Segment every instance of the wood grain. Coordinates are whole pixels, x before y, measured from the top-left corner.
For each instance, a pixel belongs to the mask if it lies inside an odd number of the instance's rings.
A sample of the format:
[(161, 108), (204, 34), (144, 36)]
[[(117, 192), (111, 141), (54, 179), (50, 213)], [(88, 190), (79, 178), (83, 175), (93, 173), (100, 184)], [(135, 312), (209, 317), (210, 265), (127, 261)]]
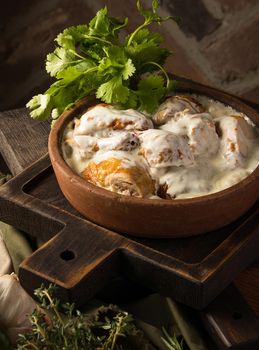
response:
[(43, 122), (33, 120), (28, 117), (28, 113), (26, 109), (17, 109), (12, 111), (0, 112), (0, 152), (13, 175), (18, 175), (21, 171), (34, 162), (47, 152), (47, 143), (49, 131), (50, 130), (49, 123), (45, 121)]
[[(20, 280), (24, 287), (31, 292), (43, 282), (49, 281), (59, 284), (59, 297), (65, 301), (75, 301), (80, 304), (93, 295), (115, 277), (122, 275), (129, 280), (151, 287), (167, 295), (177, 296), (187, 304), (195, 304), (199, 298), (196, 285), (185, 279), (192, 267), (194, 271), (201, 261), (206, 260), (209, 251), (209, 260), (214, 255), (215, 247), (224, 246), (226, 232), (221, 236), (223, 242), (218, 239), (217, 235), (195, 237), (196, 241), (188, 242), (187, 239), (179, 241), (173, 240), (177, 247), (168, 240), (156, 246), (156, 241), (149, 241), (154, 244), (147, 244), (148, 240), (132, 242), (127, 238), (93, 224), (70, 213), (70, 207), (65, 204), (65, 200), (59, 191), (49, 164), (49, 157), (45, 157), (10, 182), (12, 193), (7, 193), (6, 200), (12, 201), (14, 195), (21, 199), (20, 186), (25, 191), (21, 202), (15, 206), (5, 205), (1, 206), (1, 213), (5, 218), (12, 217), (17, 226), (22, 225), (24, 230), (32, 234), (47, 239), (59, 232), (56, 236), (44, 245), (23, 263), (20, 269)], [(204, 312), (206, 325), (213, 337), (223, 349), (246, 349), (246, 345), (251, 341), (254, 347), (258, 340), (258, 333), (250, 330), (257, 330), (258, 319), (240, 296), (233, 298), (232, 293), (228, 293), (227, 297), (221, 294), (215, 300)], [(176, 279), (171, 269), (180, 268), (179, 257), (186, 262), (188, 267), (181, 279)], [(245, 320), (246, 327), (240, 327), (239, 323), (234, 322), (230, 310), (238, 309), (239, 317)], [(179, 251), (179, 255), (171, 264), (170, 253)], [(204, 245), (202, 250), (197, 249), (199, 244), (198, 237)], [(206, 248), (206, 242), (213, 242), (213, 238), (217, 237), (213, 244)], [(28, 214), (28, 209), (34, 211), (34, 218)], [(238, 254), (234, 263), (235, 267), (240, 261)], [(214, 293), (216, 287), (215, 282), (210, 288)], [(220, 284), (224, 286), (223, 278), (219, 275)], [(197, 247), (194, 259), (193, 246)], [(250, 235), (241, 230), (245, 237)], [(227, 273), (220, 268), (219, 273)], [(211, 261), (207, 267), (201, 270), (211, 267)], [(184, 294), (189, 298), (184, 300)], [(62, 226), (65, 219), (67, 224)], [(62, 211), (58, 208), (62, 205)], [(206, 285), (202, 292), (206, 291)], [(252, 252), (249, 247), (248, 253)], [(228, 271), (232, 277), (232, 272)], [(159, 251), (158, 247), (164, 252)]]
[[(49, 241), (41, 250), (34, 253), (22, 267), (24, 277), (27, 273), (32, 281), (34, 275), (40, 275), (49, 280), (53, 280), (65, 289), (71, 289), (71, 281), (63, 282), (63, 271), (57, 267), (55, 257), (53, 253), (56, 249), (58, 255), (60, 244), (59, 239), (68, 239), (73, 231), (73, 242), (82, 242), (81, 230), (92, 231), (94, 225), (96, 233), (96, 241), (87, 242), (90, 235), (84, 236), (84, 244), (91, 246), (91, 251), (84, 251), (84, 246), (77, 245), (76, 256), (83, 256), (86, 265), (90, 264), (88, 256), (93, 249), (98, 256), (99, 247), (105, 248), (106, 236), (111, 236), (116, 243), (117, 249), (122, 252), (124, 268), (123, 273), (150, 288), (156, 289), (160, 293), (169, 295), (177, 300), (196, 308), (203, 308), (231, 282), (235, 274), (249, 264), (258, 252), (259, 237), (256, 233), (259, 223), (257, 219), (259, 212), (256, 204), (247, 214), (232, 224), (220, 230), (206, 235), (188, 239), (181, 238), (171, 241), (155, 240), (137, 240), (102, 228), (84, 219), (80, 218), (74, 210), (71, 211), (57, 185), (48, 157), (46, 156), (0, 188), (0, 214), (2, 219), (32, 235), (45, 240), (62, 230), (61, 234)], [(73, 275), (78, 279), (73, 288), (80, 289), (80, 282), (82, 278), (87, 278), (88, 270)], [(28, 282), (27, 289), (31, 290), (32, 284)], [(50, 266), (43, 261), (51, 261)], [(95, 274), (96, 280), (102, 277)], [(83, 264), (81, 259), (77, 268)], [(56, 266), (56, 272), (51, 267)], [(195, 252), (192, 246), (196, 247)]]
[[(39, 123), (40, 133), (34, 132), (30, 125), (31, 121), (27, 114), (26, 109), (1, 113), (0, 126), (0, 151), (14, 175), (17, 174), (25, 167), (29, 165), (41, 155), (45, 153), (47, 142), (48, 127), (47, 123)], [(253, 308), (259, 314), (259, 264), (255, 264), (239, 275), (236, 282), (245, 298)], [(48, 200), (54, 206), (60, 207), (64, 206), (64, 210), (69, 211), (71, 209), (65, 199), (60, 197), (58, 193), (53, 193)], [(41, 184), (44, 186), (38, 188), (35, 194), (39, 199), (43, 199), (44, 195), (44, 190), (45, 184)], [(159, 249), (168, 255), (168, 241), (161, 242)], [(242, 330), (240, 327), (239, 339), (248, 332), (245, 326)], [(46, 233), (45, 239), (59, 230), (59, 225), (51, 232)], [(192, 253), (185, 258), (193, 263), (198, 258), (193, 258)], [(28, 184), (26, 190), (29, 193), (34, 191), (36, 188)], [(176, 243), (176, 248), (179, 252), (179, 257), (182, 258), (184, 254)], [(215, 308), (211, 310), (207, 309), (207, 314), (215, 315)], [(201, 253), (200, 258), (206, 255), (206, 249), (201, 249)], [(243, 305), (242, 298), (235, 300), (238, 305)], [(25, 128), (24, 135), (27, 137), (19, 136), (20, 130)], [(28, 151), (28, 155), (23, 153), (21, 156), (19, 148)], [(218, 304), (218, 309), (222, 308), (222, 301), (219, 297)], [(250, 313), (249, 308), (244, 310), (244, 316)], [(46, 183), (51, 183), (51, 173), (49, 173), (49, 177)], [(22, 129), (17, 121), (22, 119)], [(8, 137), (4, 135), (10, 135), (14, 132), (15, 137)], [(153, 243), (149, 243), (150, 248), (154, 249)], [(113, 266), (117, 258), (115, 260), (111, 259), (111, 263)], [(190, 246), (194, 246), (196, 242), (190, 242)], [(35, 137), (37, 135), (33, 143), (30, 137)], [(12, 121), (12, 128), (9, 124), (10, 118)], [(219, 327), (221, 332), (224, 327)], [(17, 218), (17, 225), (19, 226), (19, 221)], [(39, 225), (37, 229), (41, 229), (41, 225)], [(43, 178), (45, 182), (47, 177)], [(37, 222), (34, 228), (37, 228)], [(210, 249), (213, 249), (213, 243)], [(252, 334), (249, 331), (247, 335)], [(127, 263), (127, 258), (124, 262)], [(23, 144), (21, 146), (21, 139)], [(36, 143), (38, 139), (39, 144)], [(140, 242), (146, 244), (147, 242)], [(229, 318), (224, 317), (225, 320)], [(231, 295), (228, 297), (231, 299)], [(230, 348), (230, 344), (227, 348)]]

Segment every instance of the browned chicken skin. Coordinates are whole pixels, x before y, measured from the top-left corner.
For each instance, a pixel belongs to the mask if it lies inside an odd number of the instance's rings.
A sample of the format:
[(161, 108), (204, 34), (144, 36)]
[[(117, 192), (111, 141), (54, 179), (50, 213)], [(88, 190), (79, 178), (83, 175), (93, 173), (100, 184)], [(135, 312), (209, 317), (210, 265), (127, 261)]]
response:
[(155, 183), (149, 174), (144, 167), (137, 165), (130, 167), (125, 166), (122, 159), (119, 159), (111, 157), (96, 164), (92, 159), (88, 164), (82, 175), (86, 179), (94, 184), (110, 190), (112, 190), (118, 193), (130, 195), (138, 197), (144, 197), (150, 194), (155, 194)]

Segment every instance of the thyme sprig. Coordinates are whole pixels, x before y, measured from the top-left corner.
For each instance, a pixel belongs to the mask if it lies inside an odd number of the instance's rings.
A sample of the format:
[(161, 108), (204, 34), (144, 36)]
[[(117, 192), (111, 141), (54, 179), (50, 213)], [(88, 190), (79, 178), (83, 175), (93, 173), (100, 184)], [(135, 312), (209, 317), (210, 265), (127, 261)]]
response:
[[(142, 349), (148, 349), (148, 341), (144, 339), (143, 333), (135, 327), (133, 317), (126, 312), (113, 305), (99, 308), (95, 314), (90, 316), (76, 310), (74, 304), (65, 303), (61, 305), (59, 300), (54, 297), (57, 288), (52, 284), (47, 288), (41, 287), (34, 292), (39, 300), (40, 310), (35, 310), (29, 317), (32, 326), (31, 332), (20, 336), (17, 345), (18, 350), (89, 350), (113, 350), (136, 349), (123, 346), (124, 339), (132, 337), (140, 337), (145, 345)], [(42, 312), (44, 309), (46, 313)]]
[[(92, 314), (86, 314), (76, 310), (74, 304), (67, 303), (63, 304), (55, 297), (56, 287), (51, 283), (48, 288), (41, 287), (35, 290), (35, 294), (39, 300), (39, 304), (40, 308), (36, 309), (29, 317), (31, 324), (31, 332), (20, 336), (17, 345), (17, 350), (120, 350), (147, 350), (154, 349), (141, 330), (136, 327), (133, 317), (128, 312), (121, 310), (116, 305), (103, 306), (99, 308)], [(183, 342), (179, 343), (175, 336), (171, 337), (164, 329), (164, 336), (163, 341), (169, 350), (183, 350)]]

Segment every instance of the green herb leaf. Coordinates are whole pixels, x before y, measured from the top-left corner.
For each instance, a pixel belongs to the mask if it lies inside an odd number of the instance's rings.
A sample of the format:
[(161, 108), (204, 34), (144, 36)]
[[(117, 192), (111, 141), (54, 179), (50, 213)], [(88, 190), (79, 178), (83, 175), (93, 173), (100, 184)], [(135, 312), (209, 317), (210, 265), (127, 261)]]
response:
[(170, 54), (168, 50), (159, 46), (162, 41), (162, 36), (158, 33), (152, 33), (146, 28), (139, 31), (134, 37), (132, 41), (130, 46), (126, 46), (125, 50), (134, 63), (138, 70), (142, 73), (146, 71), (153, 71), (155, 68), (152, 66), (145, 66), (145, 70), (142, 65), (149, 61), (154, 61), (161, 65), (163, 65), (166, 59)]
[(117, 103), (126, 103), (128, 99), (129, 95), (129, 88), (123, 85), (122, 78), (120, 77), (115, 77), (111, 79), (108, 82), (104, 83), (98, 88), (96, 96), (106, 103), (112, 103), (110, 102)]
[(90, 21), (89, 26), (89, 35), (92, 36), (102, 37), (107, 38), (112, 37), (117, 38), (117, 31), (126, 26), (128, 21), (127, 17), (124, 21), (122, 21), (118, 18), (110, 17), (108, 16), (108, 12), (107, 7), (102, 8), (104, 9), (99, 10), (94, 18)]
[(52, 108), (52, 104), (51, 97), (49, 94), (41, 94), (34, 96), (26, 105), (26, 107), (30, 108), (31, 111), (30, 114), (33, 119), (36, 119), (43, 120), (48, 118), (50, 114)]
[(91, 71), (93, 71), (92, 67), (96, 67), (92, 61), (90, 60), (83, 60), (85, 61), (80, 61), (80, 62), (73, 66), (69, 66), (58, 73), (57, 76), (58, 79), (62, 79), (63, 83), (67, 83), (71, 82), (76, 79), (77, 79), (78, 76), (85, 74), (91, 69)]
[(57, 76), (58, 73), (63, 70), (72, 65), (76, 64), (78, 60), (72, 52), (61, 47), (57, 47), (54, 52), (47, 55), (46, 69), (49, 74), (53, 77)]
[[(46, 70), (56, 80), (43, 95), (34, 96), (27, 104), (33, 119), (47, 119), (50, 115), (55, 120), (65, 110), (73, 106), (76, 101), (89, 94), (94, 94), (104, 102), (120, 104), (122, 108), (138, 108), (152, 113), (165, 95), (173, 86), (163, 67), (165, 61), (170, 52), (166, 49), (161, 47), (162, 39), (160, 34), (151, 32), (146, 28), (152, 23), (161, 23), (166, 20), (171, 19), (177, 20), (173, 17), (162, 17), (157, 13), (158, 5), (158, 0), (153, 0), (151, 10), (145, 10), (140, 1), (137, 0), (137, 8), (144, 18), (144, 22), (123, 40), (120, 35), (120, 30), (127, 25), (128, 19), (123, 20), (110, 16), (106, 7), (100, 9), (88, 25), (81, 25), (69, 27), (59, 34), (56, 39), (57, 47), (53, 52), (47, 55)], [(143, 73), (151, 73), (159, 69), (165, 75), (165, 85), (162, 77), (157, 77), (141, 79)]]
[(152, 3), (152, 10), (145, 10), (142, 5), (140, 0), (138, 0), (137, 3), (137, 7), (141, 15), (145, 18), (145, 22), (148, 23), (152, 23), (156, 22), (156, 23), (160, 24), (164, 21), (171, 19), (175, 20), (177, 22), (179, 21), (178, 17), (171, 16), (161, 17), (162, 16), (158, 15), (157, 10), (159, 8), (159, 4), (158, 0), (153, 0)]
[(88, 29), (87, 25), (79, 25), (77, 26), (73, 26), (66, 29), (61, 33), (59, 34), (55, 40), (58, 44), (60, 46), (68, 50), (74, 50), (76, 49), (76, 45), (81, 42), (82, 38), (83, 39), (85, 34), (88, 34)]
[(139, 97), (140, 103), (140, 108), (145, 111), (149, 113), (151, 113), (156, 109), (158, 108), (160, 100), (164, 96), (165, 92), (164, 81), (162, 77), (157, 75), (149, 75), (148, 77), (144, 78), (140, 81), (138, 85), (138, 89), (137, 93)]
[(157, 14), (157, 10), (159, 6), (158, 0), (153, 0), (152, 3), (152, 11), (148, 10), (145, 10), (142, 5), (140, 0), (138, 0), (137, 3), (137, 7), (140, 13), (145, 19), (146, 22), (161, 22), (161, 17)]
[(108, 76), (111, 77), (115, 75), (119, 77), (121, 77), (125, 80), (132, 76), (136, 69), (135, 68), (132, 62), (132, 60), (126, 57), (125, 50), (122, 48), (114, 46), (113, 46), (106, 49), (105, 48), (105, 52), (107, 56), (101, 60), (99, 66), (98, 73), (104, 77)]

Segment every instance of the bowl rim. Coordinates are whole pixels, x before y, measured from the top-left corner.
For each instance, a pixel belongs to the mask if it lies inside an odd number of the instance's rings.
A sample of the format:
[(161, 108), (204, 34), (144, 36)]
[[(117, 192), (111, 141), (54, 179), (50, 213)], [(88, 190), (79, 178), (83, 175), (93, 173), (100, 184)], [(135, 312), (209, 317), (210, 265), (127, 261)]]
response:
[[(244, 189), (252, 183), (259, 179), (259, 164), (251, 174), (236, 184), (225, 189), (209, 194), (191, 198), (177, 199), (168, 200), (164, 199), (156, 199), (142, 198), (119, 194), (94, 185), (73, 171), (65, 161), (62, 154), (61, 143), (64, 131), (67, 125), (72, 119), (81, 115), (90, 107), (100, 102), (93, 96), (87, 96), (77, 102), (75, 106), (62, 114), (51, 129), (48, 141), (48, 148), (51, 162), (58, 166), (64, 175), (68, 176), (71, 182), (77, 183), (82, 189), (95, 194), (99, 196), (119, 201), (122, 203), (142, 205), (144, 206), (148, 205), (160, 207), (172, 207), (190, 205), (199, 205), (205, 201), (209, 202), (226, 198), (239, 190)], [(256, 127), (259, 127), (259, 113), (254, 109), (242, 101), (235, 97), (219, 90), (197, 83), (189, 81), (180, 81), (180, 86), (177, 86), (176, 93), (188, 93), (206, 96), (230, 106), (235, 109), (245, 114), (248, 118), (252, 120)]]

